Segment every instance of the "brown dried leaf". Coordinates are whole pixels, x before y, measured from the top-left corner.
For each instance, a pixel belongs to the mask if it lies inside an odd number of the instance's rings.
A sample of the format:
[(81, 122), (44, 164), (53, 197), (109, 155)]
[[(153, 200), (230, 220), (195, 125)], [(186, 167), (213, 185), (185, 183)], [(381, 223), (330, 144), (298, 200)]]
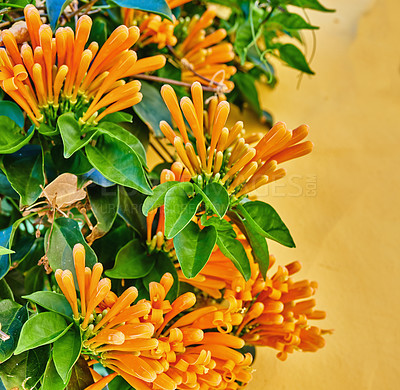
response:
[(45, 187), (41, 195), (42, 197), (46, 197), (52, 205), (58, 208), (62, 208), (73, 204), (81, 200), (85, 199), (87, 195), (86, 191), (78, 188), (77, 183), (78, 178), (74, 175), (69, 173), (64, 173), (59, 176), (52, 182)]
[[(9, 30), (14, 36), (17, 43), (17, 44), (21, 44), (28, 41), (29, 39), (29, 34), (26, 23), (25, 21), (16, 21), (9, 29)], [(3, 43), (0, 35), (0, 44), (2, 44)]]

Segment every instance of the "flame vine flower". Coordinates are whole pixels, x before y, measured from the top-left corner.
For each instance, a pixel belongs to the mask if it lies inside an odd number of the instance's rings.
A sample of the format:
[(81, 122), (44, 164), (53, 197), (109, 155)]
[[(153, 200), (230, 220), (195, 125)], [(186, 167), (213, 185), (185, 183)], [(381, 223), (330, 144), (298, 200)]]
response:
[(136, 52), (128, 49), (139, 39), (140, 33), (137, 27), (118, 26), (100, 49), (97, 42), (92, 42), (87, 46), (92, 24), (91, 17), (84, 15), (78, 19), (75, 32), (69, 27), (60, 27), (56, 32), (54, 38), (50, 26), (42, 23), (38, 10), (32, 5), (27, 5), (24, 10), (25, 17), (30, 38), (30, 44), (24, 43), (20, 50), (13, 35), (8, 29), (1, 32), (4, 48), (0, 48), (0, 86), (8, 95), (18, 103), (38, 128), (42, 122), (54, 126), (59, 114), (72, 111), (83, 125), (88, 122), (95, 124), (108, 114), (119, 111), (136, 104), (141, 101), (140, 82), (135, 80), (127, 82), (124, 79), (145, 71), (149, 71), (161, 68), (165, 63), (165, 58), (160, 55), (137, 60)]
[[(85, 251), (82, 245), (76, 244), (73, 251), (74, 262), (78, 286), (76, 286), (71, 271), (58, 269), (55, 273), (57, 283), (70, 304), (74, 319), (80, 326), (83, 333), (83, 348), (81, 353), (89, 359), (89, 364), (100, 363), (112, 372), (102, 379), (93, 370), (93, 376), (97, 381), (86, 390), (94, 390), (101, 389), (119, 374), (131, 385), (138, 390), (147, 389), (161, 389), (168, 390), (193, 388), (212, 389), (236, 389), (241, 385), (248, 383), (251, 378), (250, 365), (253, 359), (249, 353), (245, 355), (235, 350), (244, 347), (244, 341), (238, 337), (228, 334), (233, 328), (241, 323), (243, 317), (238, 312), (238, 304), (235, 298), (231, 297), (228, 305), (214, 305), (193, 309), (196, 302), (196, 296), (190, 292), (183, 294), (171, 303), (165, 298), (174, 282), (173, 277), (167, 273), (162, 277), (160, 282), (151, 282), (149, 286), (150, 300), (143, 299), (133, 304), (139, 294), (135, 287), (130, 287), (118, 298), (111, 290), (111, 281), (107, 278), (101, 278), (103, 266), (97, 262), (92, 270), (85, 266)], [(76, 291), (78, 287), (79, 297)]]

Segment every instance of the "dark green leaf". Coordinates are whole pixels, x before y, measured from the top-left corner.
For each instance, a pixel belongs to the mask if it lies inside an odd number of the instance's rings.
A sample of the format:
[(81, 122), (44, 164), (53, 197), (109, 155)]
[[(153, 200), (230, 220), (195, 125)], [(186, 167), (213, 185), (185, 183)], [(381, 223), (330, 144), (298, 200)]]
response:
[(163, 205), (165, 200), (165, 196), (168, 191), (174, 186), (180, 182), (174, 181), (168, 181), (158, 185), (158, 186), (153, 189), (153, 194), (147, 197), (144, 202), (142, 207), (142, 211), (145, 216), (147, 216), (149, 212)]
[(140, 240), (134, 239), (124, 246), (117, 254), (114, 267), (112, 269), (105, 272), (108, 277), (119, 279), (135, 279), (144, 277), (151, 271), (155, 263), (155, 257), (149, 256), (146, 254), (146, 250), (142, 246)]
[(279, 47), (280, 59), (285, 62), (291, 67), (299, 70), (305, 73), (310, 74), (315, 74), (310, 68), (304, 55), (295, 45), (291, 44), (285, 44), (280, 46)]
[(69, 269), (75, 276), (75, 269), (73, 259), (72, 250), (76, 243), (80, 243), (85, 247), (86, 255), (86, 266), (91, 267), (97, 262), (97, 257), (93, 250), (89, 247), (81, 233), (78, 223), (73, 219), (61, 217), (55, 220), (54, 222), (52, 231), (49, 238), (50, 229), (46, 232), (45, 243), (49, 242), (49, 249), (47, 254), (51, 268), (55, 270), (60, 268), (64, 270)]
[(23, 296), (27, 300), (36, 304), (48, 310), (62, 315), (68, 318), (72, 318), (72, 310), (67, 300), (64, 295), (55, 292), (49, 291), (37, 291), (31, 294)]
[(275, 85), (276, 81), (274, 70), (273, 66), (267, 61), (265, 57), (265, 53), (261, 53), (261, 57), (257, 50), (255, 46), (256, 45), (254, 45), (249, 48), (247, 55), (248, 60), (252, 62), (256, 68), (266, 75), (268, 79), (268, 84), (272, 86)]
[(92, 185), (87, 188), (89, 198), (92, 211), (96, 218), (97, 223), (89, 236), (86, 238), (88, 242), (92, 242), (106, 234), (111, 228), (117, 215), (119, 204), (118, 186), (106, 188), (99, 186)]
[(303, 8), (313, 9), (318, 11), (327, 12), (335, 12), (335, 10), (333, 9), (328, 9), (323, 6), (316, 0), (285, 0), (285, 3), (297, 6)]
[[(249, 220), (248, 222), (253, 224), (253, 220), (257, 226), (255, 227), (259, 234), (264, 235), (264, 237), (274, 240), (288, 247), (296, 247), (288, 229), (273, 207), (265, 202), (257, 201), (253, 201), (251, 202), (246, 202), (243, 206), (244, 210), (249, 214), (243, 214), (244, 217)], [(242, 210), (241, 206), (238, 210)]]
[[(53, 167), (56, 171), (54, 175), (54, 179), (59, 175), (66, 172), (74, 174), (78, 176), (86, 173), (92, 169), (92, 167), (82, 149), (76, 152), (68, 159), (64, 158), (62, 149), (61, 145), (57, 145), (52, 147), (50, 152), (51, 154), (51, 159)], [(49, 162), (45, 160), (45, 166), (47, 170), (48, 168)], [(48, 181), (53, 181), (48, 178)]]
[(120, 376), (116, 376), (108, 385), (108, 389), (111, 390), (130, 390), (133, 388)]
[(150, 1), (146, 0), (113, 0), (113, 2), (122, 7), (137, 9), (139, 10), (157, 14), (172, 20), (172, 14), (170, 9), (166, 0), (154, 0)]
[(136, 113), (139, 117), (150, 129), (156, 137), (164, 137), (160, 129), (159, 130), (159, 125), (160, 121), (165, 120), (172, 126), (171, 116), (169, 111), (162, 98), (160, 93), (160, 89), (155, 87), (151, 84), (143, 81), (141, 81), (142, 86), (141, 89), (141, 93), (143, 94), (143, 98), (141, 102), (135, 105), (133, 108)]
[(59, 17), (66, 7), (70, 4), (72, 0), (47, 0), (46, 3), (47, 11), (52, 29), (54, 30), (57, 24), (58, 20)]
[(165, 236), (168, 238), (173, 238), (183, 229), (187, 226), (194, 216), (202, 200), (202, 196), (200, 194), (196, 194), (193, 198), (189, 198), (187, 193), (180, 185), (176, 185), (167, 192), (165, 196)]
[(12, 290), (5, 279), (6, 278), (2, 278), (1, 280), (0, 278), (0, 300), (2, 300), (9, 299), (14, 300), (14, 295)]
[(157, 252), (152, 254), (156, 259), (155, 264), (150, 273), (145, 276), (142, 280), (144, 285), (147, 290), (149, 289), (149, 283), (153, 281), (160, 282), (162, 276), (166, 273), (170, 273), (174, 279), (174, 283), (167, 295), (165, 298), (171, 302), (176, 299), (179, 289), (179, 280), (176, 269), (171, 259), (167, 256), (165, 252)]
[(4, 363), (0, 365), (0, 377), (6, 389), (33, 389), (37, 383), (38, 383), (44, 372), (50, 355), (50, 345), (45, 345), (40, 347), (30, 350), (18, 355), (14, 355)]
[(18, 127), (22, 128), (24, 127), (25, 119), (22, 111), (20, 107), (15, 103), (10, 101), (3, 100), (1, 101), (0, 102), (0, 116), (5, 116), (13, 120)]
[(188, 278), (192, 278), (196, 276), (206, 264), (216, 243), (217, 237), (217, 232), (214, 226), (208, 226), (202, 229), (199, 228), (194, 222), (190, 222), (174, 239), (174, 244), (177, 256), (182, 269), (183, 274)]
[(23, 325), (17, 347), (14, 353), (19, 354), (27, 350), (31, 349), (54, 342), (64, 334), (72, 324), (69, 325), (64, 317), (56, 313), (50, 312), (43, 312), (33, 316)]
[(3, 195), (14, 199), (18, 199), (20, 197), (19, 196), (12, 187), (10, 183), (4, 173), (0, 170), (0, 193)]
[(123, 142), (106, 134), (104, 134), (97, 139), (96, 147), (89, 144), (85, 147), (88, 158), (92, 165), (108, 179), (118, 184), (135, 189), (147, 195), (153, 194), (148, 183), (140, 160), (135, 151), (128, 146)]
[(269, 19), (268, 23), (275, 23), (281, 25), (284, 29), (288, 30), (311, 29), (320, 29), (316, 26), (313, 26), (308, 23), (298, 14), (292, 13), (286, 12), (288, 13), (278, 13), (273, 16)]
[(244, 101), (248, 103), (251, 109), (252, 109), (261, 117), (262, 113), (259, 101), (258, 93), (255, 85), (255, 81), (254, 77), (247, 73), (240, 72), (235, 75), (232, 79), (238, 89), (240, 94)]
[(44, 286), (45, 277), (46, 273), (43, 266), (36, 266), (27, 271), (25, 275), (25, 290), (26, 294), (29, 294), (39, 290), (42, 290)]
[(72, 367), (75, 363), (79, 357), (81, 350), (82, 344), (80, 332), (78, 328), (73, 326), (60, 338), (54, 342), (53, 351), (53, 358), (55, 367), (58, 373), (64, 382), (66, 382), (69, 376)]
[(56, 369), (53, 358), (52, 360), (51, 358), (48, 362), (44, 375), (42, 379), (42, 385), (41, 390), (64, 390), (66, 385), (66, 380), (64, 381), (60, 376)]
[[(12, 232), (12, 226), (9, 227), (1, 230), (0, 231), (0, 245), (3, 247), (10, 247), (10, 239)], [(10, 267), (10, 261), (9, 254), (5, 254), (0, 256), (0, 279), (4, 277), (7, 273)]]
[(115, 185), (115, 183), (105, 178), (99, 171), (94, 168), (82, 175), (79, 182), (78, 183), (79, 186), (81, 186), (89, 180), (98, 185), (105, 188), (110, 187)]
[(10, 358), (17, 346), (18, 341), (22, 326), (27, 321), (28, 317), (28, 312), (26, 306), (22, 306), (15, 302), (9, 299), (2, 299), (0, 303), (1, 330), (5, 333), (10, 337), (8, 340), (0, 342), (0, 364)]
[(7, 178), (15, 190), (20, 196), (22, 205), (30, 205), (35, 202), (42, 192), (40, 185), (44, 186), (44, 173), (42, 149), (39, 145), (26, 145), (17, 152), (3, 157), (4, 170)]
[(93, 383), (93, 379), (90, 371), (86, 361), (83, 357), (80, 357), (74, 365), (72, 369), (72, 372), (70, 380), (65, 390), (80, 390), (84, 389), (89, 386)]
[(143, 200), (143, 195), (135, 190), (131, 190), (128, 192), (124, 187), (120, 186), (119, 189), (119, 208), (118, 212), (121, 217), (137, 232), (143, 236), (145, 236), (146, 232), (146, 221), (144, 216), (141, 211), (142, 204)]
[(63, 141), (64, 147), (64, 157), (68, 159), (76, 152), (88, 144), (96, 133), (96, 130), (89, 130), (86, 134), (82, 134), (80, 125), (76, 119), (73, 113), (65, 113), (58, 118), (57, 122), (57, 126), (60, 132)]
[(205, 187), (203, 192), (196, 184), (194, 184), (196, 191), (202, 195), (205, 204), (207, 209), (215, 213), (219, 218), (223, 218), (227, 211), (229, 206), (229, 197), (228, 193), (224, 187), (220, 183), (214, 182), (209, 184)]
[[(0, 133), (0, 154), (10, 154), (16, 152), (29, 142), (34, 135), (35, 127), (31, 126), (27, 134), (24, 133), (22, 128), (18, 126), (14, 120), (6, 116), (0, 116), (0, 126), (2, 130)], [(0, 101), (0, 103), (5, 103), (4, 101)]]
[(117, 124), (110, 122), (100, 122), (96, 128), (97, 128), (100, 133), (104, 133), (123, 142), (131, 148), (131, 149), (135, 151), (140, 158), (143, 165), (146, 165), (146, 152), (143, 146), (137, 137), (124, 128)]

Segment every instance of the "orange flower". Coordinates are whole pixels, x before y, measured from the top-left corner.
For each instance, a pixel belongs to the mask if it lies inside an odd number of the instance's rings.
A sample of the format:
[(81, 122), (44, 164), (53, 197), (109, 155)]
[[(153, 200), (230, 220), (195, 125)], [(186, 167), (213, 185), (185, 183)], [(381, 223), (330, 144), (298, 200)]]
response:
[(138, 60), (135, 52), (129, 49), (138, 39), (140, 35), (138, 27), (119, 26), (100, 49), (96, 41), (87, 45), (92, 23), (91, 18), (85, 15), (78, 19), (75, 34), (70, 27), (60, 27), (53, 36), (50, 26), (42, 24), (38, 10), (32, 5), (27, 5), (24, 9), (31, 45), (25, 43), (19, 50), (13, 34), (6, 30), (1, 33), (5, 48), (0, 48), (0, 87), (23, 108), (37, 127), (42, 122), (53, 125), (59, 114), (72, 111), (79, 117), (82, 124), (89, 122), (97, 123), (108, 114), (125, 109), (141, 101), (140, 82), (136, 81), (127, 82), (123, 80), (136, 74), (161, 68), (165, 63), (165, 59), (162, 55)]
[[(191, 174), (192, 178), (196, 178), (200, 175), (208, 181), (212, 176), (227, 188), (228, 192), (238, 198), (243, 196), (265, 184), (270, 183), (283, 177), (286, 173), (284, 169), (277, 169), (277, 164), (302, 156), (311, 152), (313, 144), (309, 141), (299, 143), (308, 135), (308, 126), (302, 125), (292, 131), (287, 130), (286, 126), (283, 122), (279, 122), (273, 126), (271, 130), (260, 139), (257, 135), (247, 136), (249, 142), (259, 141), (253, 148), (247, 143), (244, 135), (243, 122), (239, 121), (229, 129), (226, 125), (230, 110), (229, 103), (216, 97), (210, 99), (207, 111), (204, 111), (203, 100), (203, 92), (200, 84), (196, 81), (192, 86), (191, 91), (192, 99), (183, 96), (179, 104), (172, 86), (164, 85), (161, 90), (162, 96), (180, 133), (176, 133), (165, 120), (160, 123), (160, 128), (164, 135), (175, 147), (180, 158)], [(195, 144), (189, 138), (189, 134), (195, 138)], [(184, 117), (189, 125), (189, 133), (185, 123)]]
[(188, 27), (188, 34), (184, 41), (176, 47), (176, 52), (185, 68), (182, 73), (182, 80), (191, 83), (198, 81), (204, 85), (224, 85), (223, 92), (231, 91), (234, 87), (233, 82), (228, 79), (236, 73), (236, 67), (225, 65), (234, 59), (234, 52), (231, 44), (223, 41), (227, 34), (226, 30), (221, 28), (207, 35), (206, 29), (211, 26), (216, 15), (216, 7), (213, 6), (208, 8), (200, 18), (197, 16), (193, 17)]

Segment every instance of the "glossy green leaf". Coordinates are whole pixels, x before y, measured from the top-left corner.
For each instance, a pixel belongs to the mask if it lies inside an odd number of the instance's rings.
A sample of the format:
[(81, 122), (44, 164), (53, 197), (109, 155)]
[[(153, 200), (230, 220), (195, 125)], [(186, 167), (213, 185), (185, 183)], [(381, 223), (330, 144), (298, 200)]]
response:
[[(11, 246), (10, 239), (12, 233), (13, 227), (11, 226), (4, 229), (0, 230), (0, 245), (6, 249)], [(0, 256), (0, 279), (4, 277), (7, 273), (9, 271), (10, 265), (10, 258), (9, 254), (4, 254)]]
[(65, 390), (80, 390), (84, 389), (92, 384), (93, 384), (93, 379), (91, 373), (87, 364), (86, 360), (81, 356), (74, 365), (72, 369), (72, 372), (70, 380)]
[(11, 101), (3, 100), (1, 101), (0, 102), (0, 116), (5, 116), (13, 120), (18, 127), (23, 128), (24, 126), (25, 120), (23, 112), (19, 106), (15, 103)]
[[(45, 163), (46, 169), (49, 169), (50, 164), (52, 164), (52, 168), (56, 171), (54, 175), (56, 178), (56, 176), (66, 172), (74, 174), (78, 176), (84, 174), (88, 172), (93, 168), (82, 149), (76, 152), (69, 158), (65, 158), (63, 155), (63, 148), (60, 144), (55, 146), (50, 149), (51, 161), (45, 158)], [(51, 180), (48, 178), (49, 182)]]
[(244, 73), (240, 72), (235, 75), (232, 79), (236, 86), (243, 100), (247, 102), (252, 110), (253, 109), (260, 117), (262, 115), (262, 111), (260, 105), (259, 98), (257, 90), (255, 86), (255, 79), (252, 75), (248, 73)]
[(51, 291), (37, 291), (31, 294), (23, 296), (23, 298), (38, 305), (39, 305), (47, 310), (57, 313), (69, 318), (72, 318), (72, 310), (68, 301), (63, 294), (61, 294)]
[(136, 152), (138, 156), (141, 160), (143, 165), (146, 165), (146, 152), (142, 144), (137, 137), (127, 130), (119, 125), (111, 122), (100, 122), (96, 127), (100, 133), (104, 133), (114, 138), (116, 138), (123, 142)]
[(199, 228), (194, 222), (190, 222), (174, 239), (174, 243), (176, 254), (184, 275), (188, 278), (193, 278), (200, 272), (207, 262), (216, 243), (217, 237), (217, 232), (214, 226), (208, 226), (202, 229)]
[(202, 201), (202, 197), (200, 194), (196, 194), (193, 198), (189, 198), (187, 193), (180, 185), (176, 185), (167, 192), (165, 196), (165, 236), (168, 238), (173, 238), (183, 229), (188, 225), (196, 213), (199, 206)]
[(67, 332), (67, 331), (72, 324), (69, 325), (64, 317), (56, 313), (50, 312), (43, 312), (33, 316), (23, 325), (17, 347), (14, 353), (19, 354), (27, 350), (51, 343), (55, 341)]
[(335, 10), (333, 9), (329, 9), (323, 6), (316, 0), (285, 0), (285, 3), (288, 4), (298, 6), (298, 7), (311, 9), (324, 12), (335, 12)]
[(111, 122), (117, 124), (119, 124), (123, 122), (128, 122), (132, 123), (133, 119), (133, 116), (123, 111), (118, 111), (120, 112), (115, 112), (107, 115), (103, 118), (101, 119), (100, 124), (102, 124), (106, 122)]
[(88, 194), (92, 211), (96, 218), (97, 222), (90, 235), (86, 238), (88, 242), (92, 242), (97, 239), (105, 235), (111, 228), (114, 222), (118, 212), (119, 204), (118, 186), (116, 186), (105, 188), (100, 186), (92, 185), (87, 188)]
[(143, 100), (132, 108), (139, 117), (150, 129), (156, 137), (164, 137), (160, 129), (159, 130), (159, 125), (160, 121), (165, 120), (172, 126), (171, 115), (161, 96), (159, 87), (156, 87), (149, 83), (141, 80), (141, 92), (143, 95)]
[(130, 390), (133, 388), (119, 375), (113, 379), (108, 385), (108, 389), (111, 390)]
[(311, 25), (304, 20), (300, 15), (293, 13), (286, 12), (284, 13), (278, 13), (269, 19), (268, 23), (275, 23), (281, 25), (285, 29), (289, 30), (296, 29), (294, 30), (305, 29), (319, 29), (319, 27)]
[(6, 281), (5, 278), (1, 278), (3, 279), (0, 279), (0, 300), (10, 299), (14, 301), (14, 296), (13, 292), (11, 288)]
[(73, 219), (61, 217), (55, 220), (51, 234), (50, 233), (50, 229), (47, 230), (45, 238), (45, 243), (49, 242), (49, 247), (47, 255), (49, 260), (49, 264), (53, 270), (60, 269), (69, 269), (75, 276), (75, 267), (74, 267), (72, 251), (75, 244), (80, 243), (85, 247), (86, 257), (86, 266), (91, 268), (97, 261), (97, 257), (93, 250), (89, 247), (80, 230), (78, 223)]
[(0, 246), (0, 256), (4, 255), (9, 254), (15, 253), (16, 252), (12, 250), (4, 247)]
[(47, 0), (46, 3), (47, 11), (52, 29), (54, 30), (58, 22), (58, 19), (66, 7), (70, 4), (72, 0)]
[(44, 284), (46, 275), (46, 272), (43, 266), (35, 266), (25, 273), (25, 292), (28, 294), (32, 293), (36, 291), (41, 290), (44, 288)]
[(73, 326), (61, 337), (56, 341), (54, 342), (53, 351), (53, 359), (55, 367), (58, 373), (64, 382), (66, 382), (71, 372), (72, 367), (78, 359), (81, 351), (82, 346), (82, 342), (80, 332), (78, 328)]
[(43, 123), (39, 125), (38, 131), (39, 133), (48, 137), (52, 137), (58, 134), (59, 134), (59, 130), (57, 126), (56, 127), (56, 128), (51, 127), (44, 123)]
[(76, 152), (88, 144), (96, 133), (96, 130), (90, 130), (83, 135), (81, 127), (75, 117), (73, 113), (65, 113), (58, 118), (57, 122), (57, 126), (60, 132), (63, 141), (64, 147), (64, 157), (68, 159)]
[(285, 62), (291, 67), (299, 70), (305, 73), (310, 74), (315, 74), (310, 68), (304, 55), (295, 45), (291, 44), (285, 44), (280, 46), (279, 47), (280, 59)]
[(141, 162), (135, 151), (128, 146), (123, 142), (106, 134), (104, 134), (98, 138), (95, 146), (88, 144), (85, 148), (88, 158), (92, 165), (108, 179), (118, 184), (135, 189), (149, 196), (152, 192), (148, 182)]
[(151, 271), (155, 263), (156, 257), (148, 256), (145, 249), (141, 244), (140, 240), (134, 239), (121, 248), (117, 254), (114, 267), (110, 270), (106, 270), (105, 274), (109, 277), (117, 279), (135, 279), (144, 277)]
[(144, 216), (141, 211), (144, 195), (134, 190), (127, 189), (121, 186), (119, 188), (119, 208), (118, 213), (125, 221), (128, 224), (138, 233), (144, 237), (146, 233), (146, 221)]
[(142, 207), (142, 211), (145, 216), (147, 216), (149, 212), (163, 205), (165, 200), (165, 196), (168, 191), (174, 186), (180, 182), (174, 181), (168, 181), (158, 185), (158, 186), (153, 189), (153, 194), (147, 197), (144, 202)]
[(22, 205), (30, 205), (35, 202), (40, 195), (42, 191), (40, 186), (45, 184), (44, 177), (44, 173), (42, 149), (40, 145), (27, 145), (15, 153), (3, 156), (4, 172), (11, 185), (20, 196)]
[(176, 269), (171, 259), (167, 256), (165, 252), (160, 251), (152, 254), (156, 259), (155, 264), (150, 273), (147, 274), (142, 280), (144, 286), (148, 291), (149, 287), (149, 283), (153, 281), (159, 282), (164, 274), (168, 272), (173, 276), (174, 283), (167, 295), (165, 298), (171, 302), (177, 298), (179, 289), (179, 280)]
[(66, 385), (66, 380), (64, 381), (59, 374), (56, 369), (53, 358), (52, 360), (51, 358), (48, 362), (45, 372), (42, 379), (42, 385), (41, 390), (64, 390)]
[(238, 209), (243, 212), (242, 216), (248, 219), (249, 225), (255, 223), (255, 228), (258, 232), (260, 234), (267, 238), (274, 240), (287, 247), (296, 247), (288, 229), (273, 207), (265, 202), (257, 201), (251, 201), (244, 204)]
[(22, 306), (15, 302), (9, 299), (2, 299), (0, 303), (1, 330), (9, 336), (11, 337), (8, 340), (0, 342), (0, 364), (10, 358), (17, 346), (18, 341), (19, 337), (23, 324), (27, 321), (28, 317), (28, 312), (26, 306)]
[[(7, 116), (2, 116), (5, 114), (1, 114), (0, 119), (0, 126), (2, 130), (0, 133), (0, 154), (9, 154), (13, 153), (17, 151), (27, 144), (34, 135), (35, 127), (31, 126), (26, 135), (23, 128), (18, 125), (15, 121)], [(5, 103), (4, 101), (0, 101), (0, 103)]]
[(172, 14), (170, 9), (166, 0), (154, 0), (150, 1), (146, 0), (114, 0), (112, 1), (121, 7), (131, 8), (139, 10), (157, 14), (172, 20)]
[(33, 389), (37, 383), (38, 383), (44, 372), (50, 355), (50, 345), (45, 345), (40, 347), (30, 350), (18, 355), (14, 355), (4, 363), (0, 365), (0, 377), (6, 389)]
[(229, 197), (228, 193), (224, 187), (220, 183), (214, 182), (209, 184), (205, 187), (203, 191), (195, 184), (196, 193), (201, 193), (202, 197), (207, 209), (215, 213), (220, 218), (224, 217), (228, 209), (229, 205)]

